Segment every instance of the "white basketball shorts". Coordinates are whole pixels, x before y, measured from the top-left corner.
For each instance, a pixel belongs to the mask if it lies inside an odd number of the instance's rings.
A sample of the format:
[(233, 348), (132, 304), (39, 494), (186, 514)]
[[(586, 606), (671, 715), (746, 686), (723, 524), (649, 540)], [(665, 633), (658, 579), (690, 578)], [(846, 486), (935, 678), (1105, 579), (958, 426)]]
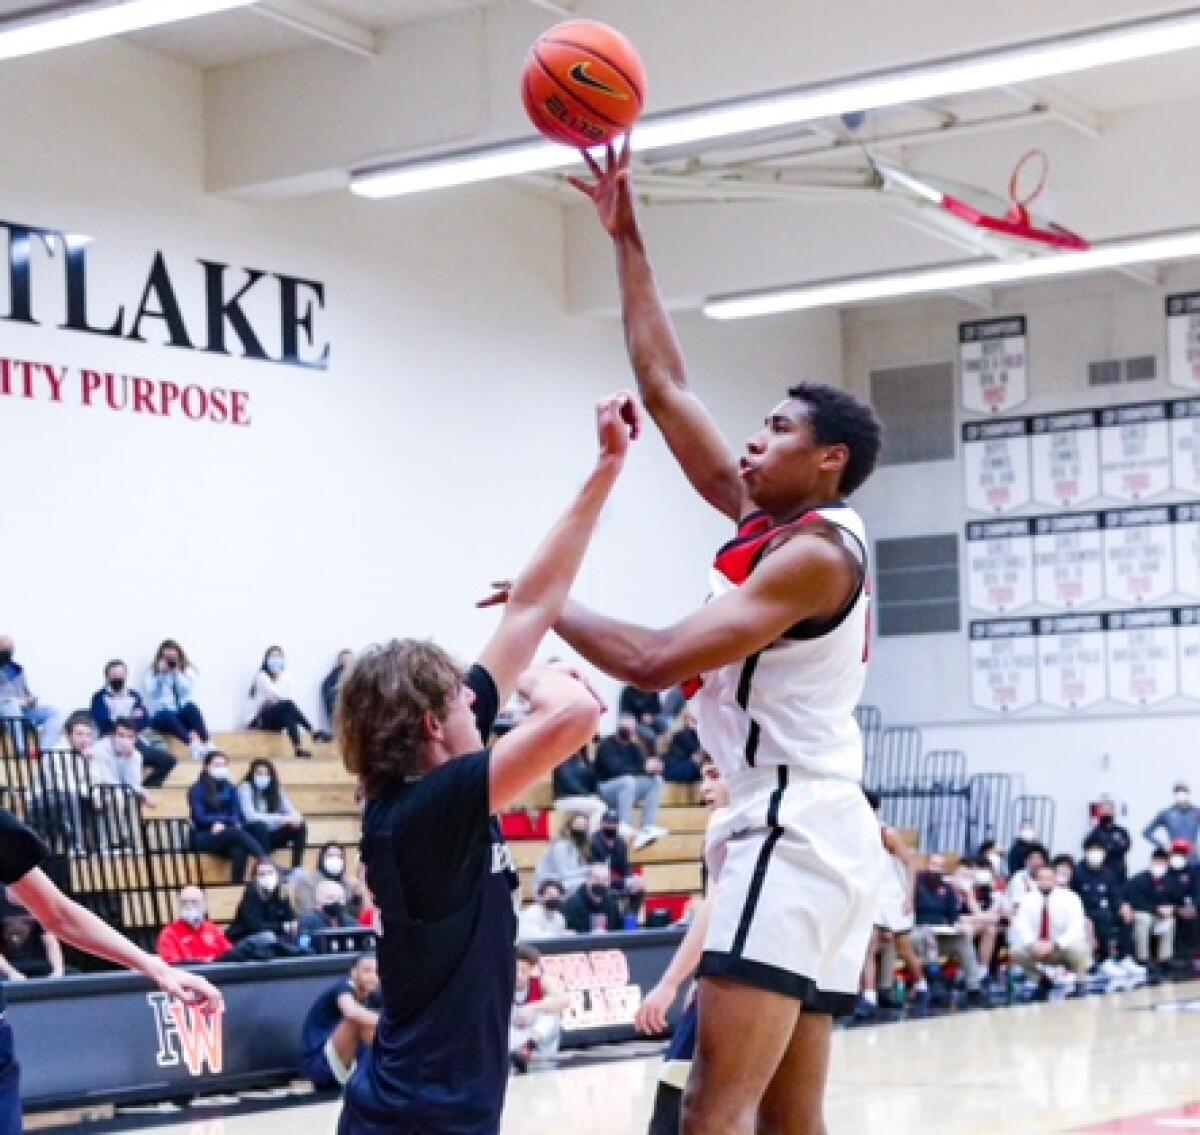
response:
[(705, 853), (716, 898), (700, 971), (701, 977), (717, 977), (794, 997), (807, 1011), (840, 1015), (853, 1011), (857, 999), (860, 977), (878, 908), (885, 856), (876, 819), (857, 783), (838, 778), (818, 778), (790, 766), (747, 769), (729, 778), (731, 805), (712, 817)]

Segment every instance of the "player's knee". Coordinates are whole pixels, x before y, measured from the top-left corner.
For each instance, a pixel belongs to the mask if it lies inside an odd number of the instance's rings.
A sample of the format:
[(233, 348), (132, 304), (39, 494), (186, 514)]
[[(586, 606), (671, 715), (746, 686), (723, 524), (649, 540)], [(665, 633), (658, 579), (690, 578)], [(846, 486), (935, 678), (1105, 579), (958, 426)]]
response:
[(698, 1066), (694, 1064), (683, 1099), (682, 1110), (681, 1135), (727, 1135), (738, 1132), (749, 1132), (754, 1130), (755, 1100), (738, 1100), (734, 1093), (722, 1091), (720, 1085), (698, 1072)]

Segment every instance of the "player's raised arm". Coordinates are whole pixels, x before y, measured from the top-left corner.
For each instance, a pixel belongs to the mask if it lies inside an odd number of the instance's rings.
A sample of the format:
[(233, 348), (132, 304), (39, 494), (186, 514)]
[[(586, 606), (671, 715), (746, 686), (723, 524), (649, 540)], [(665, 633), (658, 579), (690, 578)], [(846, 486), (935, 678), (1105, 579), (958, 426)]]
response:
[(629, 164), (630, 154), (627, 142), (619, 156), (609, 147), (607, 168), (601, 168), (585, 150), (584, 155), (596, 179), (593, 185), (572, 177), (571, 182), (593, 201), (602, 224), (613, 239), (616, 252), (627, 347), (643, 403), (662, 432), (674, 456), (697, 492), (716, 509), (737, 522), (747, 511), (747, 497), (738, 475), (737, 458), (706, 407), (688, 387), (684, 358), (657, 287), (636, 215)]
[(555, 525), (511, 586), (503, 585), (500, 599), (507, 600), (502, 621), (478, 661), (491, 674), (503, 706), (534, 656), (536, 649), (559, 615), (576, 576), (604, 504), (621, 471), (630, 442), (640, 429), (637, 405), (629, 394), (622, 392), (600, 401), (596, 410), (599, 451), (595, 468), (570, 507)]

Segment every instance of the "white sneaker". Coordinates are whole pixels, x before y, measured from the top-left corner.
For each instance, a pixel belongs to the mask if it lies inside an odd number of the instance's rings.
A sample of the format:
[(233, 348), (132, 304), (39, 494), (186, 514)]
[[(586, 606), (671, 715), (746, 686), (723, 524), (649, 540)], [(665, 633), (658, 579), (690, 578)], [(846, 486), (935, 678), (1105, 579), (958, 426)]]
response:
[(1146, 977), (1147, 972), (1146, 967), (1141, 965), (1131, 956), (1130, 956), (1117, 963), (1122, 969), (1127, 977), (1141, 979)]
[(1122, 963), (1113, 958), (1108, 958), (1099, 968), (1100, 975), (1110, 982), (1123, 982), (1129, 979), (1130, 975)]
[(634, 839), (634, 850), (641, 850), (649, 846), (661, 837), (658, 833), (662, 829), (646, 828), (639, 832)]
[(657, 826), (651, 825), (642, 830), (650, 836), (652, 841), (664, 838), (669, 834), (667, 829)]

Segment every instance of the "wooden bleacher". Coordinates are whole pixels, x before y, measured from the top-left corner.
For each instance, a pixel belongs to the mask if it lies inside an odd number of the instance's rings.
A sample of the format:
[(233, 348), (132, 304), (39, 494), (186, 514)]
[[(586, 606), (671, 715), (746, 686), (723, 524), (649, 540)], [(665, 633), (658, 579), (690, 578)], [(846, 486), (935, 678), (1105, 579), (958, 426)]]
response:
[[(312, 760), (297, 760), (285, 735), (244, 731), (214, 735), (211, 742), (230, 757), (232, 780), (240, 783), (253, 759), (272, 759), (288, 796), (308, 820), (308, 849), (305, 865), (314, 867), (321, 843), (334, 840), (352, 851), (357, 848), (361, 821), (354, 797), (355, 781), (344, 769), (332, 745), (314, 745)], [(707, 815), (694, 786), (666, 785), (658, 823), (671, 834), (631, 856), (635, 865), (641, 868), (648, 894), (694, 896), (701, 892), (701, 863)], [(164, 787), (155, 792), (159, 807), (145, 812), (148, 819), (188, 818), (187, 791), (200, 772), (200, 763), (192, 759), (183, 745), (173, 741), (170, 748), (179, 761)], [(218, 922), (229, 922), (245, 888), (231, 881), (228, 860), (200, 855), (202, 882), (208, 897), (211, 916)], [(513, 841), (509, 842), (520, 873), (523, 899), (531, 898), (534, 869), (549, 844), (544, 840)], [(548, 810), (552, 805), (551, 786), (548, 780), (534, 787), (516, 807)], [(275, 854), (277, 862), (286, 866), (289, 853), (286, 849)], [(552, 834), (558, 830), (559, 816), (551, 816)]]

